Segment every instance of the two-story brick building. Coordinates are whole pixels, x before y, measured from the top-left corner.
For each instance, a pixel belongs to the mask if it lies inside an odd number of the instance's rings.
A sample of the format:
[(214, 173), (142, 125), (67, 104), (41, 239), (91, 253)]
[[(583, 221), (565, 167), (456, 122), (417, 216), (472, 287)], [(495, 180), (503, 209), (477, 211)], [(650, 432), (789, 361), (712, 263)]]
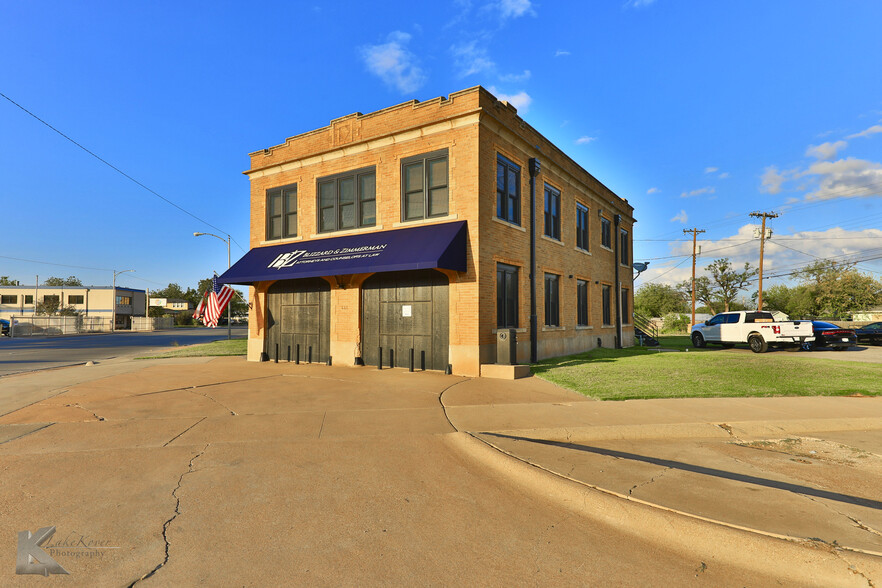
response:
[(513, 328), (517, 333), (517, 357), (521, 362), (579, 352), (599, 346), (632, 345), (632, 208), (518, 116), (516, 109), (479, 86), (425, 102), (412, 101), (365, 115), (358, 113), (332, 120), (329, 126), (286, 139), (286, 143), (251, 153), (251, 250), (220, 278), (221, 282), (251, 285), (248, 358), (294, 359), (299, 344), (301, 360), (325, 361), (332, 356), (334, 364), (378, 364), (382, 347), (384, 365), (408, 366), (412, 348), (417, 366), (479, 376), (481, 365), (496, 362), (497, 330)]

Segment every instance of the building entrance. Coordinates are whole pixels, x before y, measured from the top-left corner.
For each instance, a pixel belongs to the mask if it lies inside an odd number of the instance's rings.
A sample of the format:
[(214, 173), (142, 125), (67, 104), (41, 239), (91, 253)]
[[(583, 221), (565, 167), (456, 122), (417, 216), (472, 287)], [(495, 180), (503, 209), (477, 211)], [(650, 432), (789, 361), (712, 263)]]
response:
[(295, 361), (297, 357), (297, 345), (301, 346), (299, 360), (306, 363), (310, 358), (314, 362), (328, 362), (330, 346), (330, 285), (320, 277), (275, 282), (267, 291), (267, 306), (265, 350), (270, 359), (288, 360)]

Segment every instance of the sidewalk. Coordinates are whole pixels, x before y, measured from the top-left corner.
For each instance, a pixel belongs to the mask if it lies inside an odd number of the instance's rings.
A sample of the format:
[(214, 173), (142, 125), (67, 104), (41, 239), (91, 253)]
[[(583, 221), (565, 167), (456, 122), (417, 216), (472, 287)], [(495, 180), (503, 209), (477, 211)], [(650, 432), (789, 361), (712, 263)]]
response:
[[(111, 541), (116, 549), (90, 559), (66, 559), (74, 585), (127, 585), (153, 573), (143, 584), (189, 584), (496, 583), (671, 585), (699, 579), (708, 584), (868, 585), (882, 576), (882, 398), (766, 398), (596, 402), (537, 378), (507, 381), (377, 369), (243, 362), (239, 357), (98, 364), (0, 379), (0, 406), (11, 408), (0, 420), (0, 525), (7, 537), (3, 561), (15, 559), (12, 532), (52, 525)], [(1, 584), (24, 581), (7, 566), (0, 568)]]

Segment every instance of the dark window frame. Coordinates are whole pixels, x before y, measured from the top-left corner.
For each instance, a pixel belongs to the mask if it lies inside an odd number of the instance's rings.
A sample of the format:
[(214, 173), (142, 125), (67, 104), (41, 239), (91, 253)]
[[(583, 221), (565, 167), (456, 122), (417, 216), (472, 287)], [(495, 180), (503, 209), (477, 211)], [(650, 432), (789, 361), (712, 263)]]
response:
[(24, 295), (24, 304), (33, 304), (33, 295)]
[(620, 288), (621, 311), (623, 324), (631, 324), (629, 313), (629, 288)]
[(561, 239), (561, 191), (546, 183), (544, 186), (545, 210), (544, 225), (545, 236), (560, 241)]
[(18, 295), (8, 295), (4, 294), (0, 296), (0, 304), (18, 304)]
[(589, 239), (590, 235), (589, 224), (589, 208), (585, 205), (577, 202), (576, 207), (576, 247), (585, 251), (590, 251), (590, 243)]
[(85, 295), (72, 295), (68, 294), (68, 305), (77, 304), (85, 304)]
[[(266, 189), (266, 224), (265, 241), (286, 239), (297, 237), (298, 233), (298, 207), (299, 201), (297, 183)], [(276, 215), (271, 201), (277, 196), (280, 202), (280, 209)], [(273, 221), (276, 217), (280, 220), (279, 235), (274, 234)], [(294, 211), (289, 210), (289, 198), (293, 195), (294, 202)], [(290, 228), (293, 223), (293, 230)]]
[(611, 220), (601, 216), (601, 245), (608, 249), (612, 249), (612, 242), (611, 238), (612, 228), (612, 222)]
[(576, 285), (577, 289), (576, 297), (577, 303), (577, 326), (590, 326), (589, 313), (588, 296), (589, 282), (586, 280), (577, 279)]
[[(448, 149), (441, 150), (409, 157), (402, 159), (400, 167), (401, 181), (401, 205), (400, 218), (401, 222), (405, 222), (442, 217), (449, 215), (449, 186), (450, 170)], [(443, 185), (430, 186), (429, 182), (430, 168), (428, 164), (443, 160), (446, 164), (445, 180)], [(420, 163), (422, 167), (422, 188), (408, 191), (406, 168), (413, 166)], [(443, 188), (446, 193), (444, 211), (429, 215), (431, 191)], [(419, 216), (408, 216), (408, 195), (417, 193), (422, 191), (422, 206), (423, 214)]]
[(612, 286), (608, 284), (601, 284), (602, 306), (602, 322), (603, 326), (612, 326)]
[[(366, 227), (376, 226), (377, 209), (376, 204), (376, 166), (371, 166), (323, 177), (316, 180), (316, 227), (318, 233), (330, 233), (349, 230), (354, 230)], [(352, 180), (354, 193), (352, 203), (340, 203), (340, 185), (347, 180)], [(342, 226), (342, 206), (355, 205), (354, 221), (354, 226), (348, 227)], [(322, 206), (321, 197), (322, 186), (326, 184), (333, 184), (333, 194), (334, 202), (332, 206)], [(364, 198), (362, 191), (362, 178), (373, 177), (373, 194), (371, 198)], [(331, 208), (334, 212), (334, 224), (332, 228), (325, 228), (322, 223), (322, 212)], [(373, 202), (373, 222), (364, 222), (365, 211), (364, 204)]]
[(497, 262), (497, 328), (519, 328), (519, 267)]
[(624, 265), (630, 265), (630, 260), (629, 233), (625, 228), (620, 228), (620, 263)]
[[(520, 226), (521, 212), (521, 167), (501, 154), (497, 154), (497, 218), (516, 225)], [(502, 175), (504, 185), (500, 186), (500, 167), (505, 171)], [(510, 186), (511, 180), (510, 172), (514, 174), (514, 186)]]
[(560, 280), (561, 276), (556, 274), (545, 273), (544, 280), (544, 295), (545, 303), (544, 307), (545, 321), (545, 326), (550, 327), (560, 327)]
[(60, 295), (44, 295), (42, 300), (43, 304), (47, 304), (49, 302), (54, 302), (60, 304), (61, 304), (61, 300)]

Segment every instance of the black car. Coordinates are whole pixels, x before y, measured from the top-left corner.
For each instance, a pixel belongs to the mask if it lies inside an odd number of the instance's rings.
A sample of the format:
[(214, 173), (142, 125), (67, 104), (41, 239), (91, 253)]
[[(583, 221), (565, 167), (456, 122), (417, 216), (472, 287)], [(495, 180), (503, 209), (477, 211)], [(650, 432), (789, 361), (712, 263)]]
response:
[(857, 339), (854, 330), (843, 328), (831, 323), (820, 321), (812, 321), (813, 329), (815, 340), (802, 343), (802, 349), (809, 351), (817, 348), (826, 347), (841, 351), (857, 344)]
[(862, 327), (855, 330), (857, 340), (859, 344), (865, 344), (882, 345), (882, 322), (876, 322)]

